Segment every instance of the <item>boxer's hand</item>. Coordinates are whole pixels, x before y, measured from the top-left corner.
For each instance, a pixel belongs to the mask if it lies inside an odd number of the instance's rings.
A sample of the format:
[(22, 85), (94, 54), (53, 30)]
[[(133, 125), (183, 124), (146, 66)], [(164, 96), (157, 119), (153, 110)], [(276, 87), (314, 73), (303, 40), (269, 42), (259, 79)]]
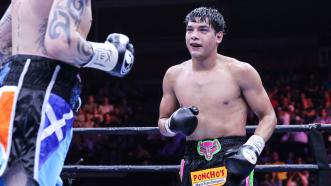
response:
[(240, 147), (232, 148), (226, 151), (225, 156), (225, 164), (229, 174), (237, 176), (241, 178), (244, 178), (248, 176), (254, 168), (257, 162), (257, 158), (261, 153), (264, 147), (265, 143), (262, 137), (255, 135), (254, 135), (249, 138), (247, 142), (241, 146)]
[(109, 35), (104, 43), (100, 43), (88, 42), (91, 44), (94, 53), (92, 59), (86, 64), (83, 67), (95, 68), (106, 72), (114, 76), (121, 77), (125, 76), (131, 69), (133, 65), (134, 61), (134, 50), (133, 45), (129, 42), (129, 38), (122, 34), (114, 33)]
[(168, 133), (172, 136), (176, 135), (176, 133), (181, 133), (187, 136), (191, 135), (196, 128), (198, 123), (198, 120), (196, 116), (199, 112), (198, 108), (194, 106), (190, 107), (191, 108), (182, 107), (175, 111), (165, 123), (165, 128)]

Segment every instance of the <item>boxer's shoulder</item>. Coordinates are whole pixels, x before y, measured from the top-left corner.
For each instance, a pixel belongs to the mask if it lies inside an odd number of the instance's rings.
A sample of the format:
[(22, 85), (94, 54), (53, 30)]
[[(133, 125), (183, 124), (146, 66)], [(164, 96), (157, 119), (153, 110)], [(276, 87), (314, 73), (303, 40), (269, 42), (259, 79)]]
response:
[(228, 67), (229, 70), (234, 72), (238, 72), (242, 71), (247, 70), (250, 68), (252, 68), (252, 66), (246, 62), (244, 62), (232, 57), (222, 55), (218, 55), (218, 56), (217, 60), (221, 63), (219, 64), (223, 64)]
[(165, 75), (168, 78), (177, 78), (183, 71), (187, 70), (189, 61), (184, 61), (186, 62), (183, 62), (179, 64), (172, 66), (169, 68), (168, 69)]
[(246, 62), (244, 62), (234, 58), (224, 56), (221, 60), (223, 61), (226, 66), (228, 71), (234, 76), (239, 77), (246, 76), (252, 73), (255, 73), (256, 71), (253, 66)]

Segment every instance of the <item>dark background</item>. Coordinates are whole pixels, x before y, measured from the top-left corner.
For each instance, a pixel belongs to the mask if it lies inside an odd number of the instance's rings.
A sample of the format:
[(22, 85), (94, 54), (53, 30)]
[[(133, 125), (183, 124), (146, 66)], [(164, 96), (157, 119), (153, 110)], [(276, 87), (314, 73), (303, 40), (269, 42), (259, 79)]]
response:
[[(239, 0), (225, 0), (221, 1), (211, 0), (200, 1), (195, 0), (93, 0), (93, 25), (88, 40), (103, 41), (110, 32), (120, 32), (128, 35), (135, 46), (136, 56), (135, 67), (126, 79), (149, 79), (161, 80), (167, 68), (172, 65), (188, 59), (189, 55), (186, 49), (184, 41), (185, 27), (183, 23), (185, 15), (194, 8), (203, 5), (218, 8), (225, 18), (227, 26), (227, 33), (220, 47), (220, 53), (234, 57), (252, 64), (260, 71), (284, 67), (288, 69), (317, 68), (323, 65), (331, 66), (329, 61), (320, 62), (321, 54), (327, 48), (331, 46), (331, 20), (330, 1), (323, 1), (293, 0), (289, 1), (281, 0), (268, 1), (256, 0), (251, 1)], [(2, 0), (0, 5), (2, 11), (10, 2)]]
[(318, 66), (321, 48), (329, 47), (331, 43), (331, 18), (330, 3), (315, 1), (235, 1), (231, 0), (221, 1), (196, 1), (192, 0), (176, 1), (133, 1), (95, 1), (95, 7), (101, 7), (95, 9), (95, 27), (91, 34), (94, 40), (102, 41), (109, 32), (121, 32), (129, 35), (136, 47), (136, 66), (130, 76), (145, 79), (161, 79), (166, 69), (172, 65), (187, 60), (189, 56), (184, 43), (185, 27), (183, 23), (185, 15), (194, 8), (202, 5), (216, 7), (221, 11), (225, 18), (228, 27), (226, 35), (219, 51), (225, 55), (229, 55), (252, 64), (261, 71), (277, 68), (295, 69), (305, 67), (309, 68)]

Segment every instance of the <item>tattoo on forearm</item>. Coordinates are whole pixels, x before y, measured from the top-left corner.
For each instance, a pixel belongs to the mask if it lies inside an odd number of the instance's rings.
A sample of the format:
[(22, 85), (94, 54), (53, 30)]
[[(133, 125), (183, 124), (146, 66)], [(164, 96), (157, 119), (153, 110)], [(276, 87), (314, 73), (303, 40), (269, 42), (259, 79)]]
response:
[(38, 43), (38, 48), (43, 54), (47, 55), (47, 52), (45, 44), (45, 37), (47, 26), (47, 19), (44, 19), (42, 23), (41, 25), (40, 23), (38, 30), (39, 36), (36, 41), (37, 45)]
[(93, 53), (92, 47), (88, 44), (87, 43), (87, 42), (82, 39), (79, 39), (77, 45), (77, 49), (78, 53), (83, 55), (86, 56), (90, 57)]
[[(51, 39), (58, 39), (63, 33), (63, 37), (65, 37), (69, 46), (71, 45), (70, 26), (70, 20), (69, 16), (67, 12), (60, 9), (56, 9), (54, 13), (53, 18), (50, 23), (50, 27), (49, 36)], [(60, 18), (64, 19), (62, 20), (62, 22)]]
[(74, 20), (75, 21), (75, 25), (79, 25), (80, 21), (81, 21), (81, 17), (84, 12), (87, 2), (87, 0), (68, 0), (67, 5), (68, 8), (71, 16)]
[(77, 50), (80, 55), (79, 59), (81, 63), (82, 62), (86, 62), (91, 58), (93, 54), (93, 50), (92, 48), (84, 39), (80, 38), (78, 41), (77, 46)]

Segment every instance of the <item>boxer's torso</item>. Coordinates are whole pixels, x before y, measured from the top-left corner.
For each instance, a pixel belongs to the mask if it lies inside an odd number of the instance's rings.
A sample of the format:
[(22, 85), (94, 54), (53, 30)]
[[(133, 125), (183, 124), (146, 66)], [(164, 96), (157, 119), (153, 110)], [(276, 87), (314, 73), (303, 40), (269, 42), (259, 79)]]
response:
[(186, 139), (191, 140), (196, 140), (208, 138), (214, 138), (228, 136), (242, 136), (246, 134), (245, 129), (247, 113), (247, 105), (241, 93), (241, 89), (236, 80), (239, 75), (235, 72), (237, 67), (242, 62), (223, 56), (219, 56), (216, 64), (211, 70), (201, 71), (192, 71), (192, 61), (185, 62), (179, 65), (176, 80), (173, 86), (174, 92), (178, 101), (181, 106), (189, 106), (193, 105), (199, 108), (198, 122), (199, 121), (197, 128), (193, 134)]
[[(47, 25), (53, 21), (54, 23), (54, 17), (60, 20), (57, 25), (52, 27), (53, 34), (63, 29), (63, 25), (69, 24), (73, 27), (76, 23), (77, 30), (85, 39), (90, 29), (92, 19), (91, 10), (91, 4), (90, 0), (12, 0), (12, 51), (13, 55), (18, 54), (28, 54), (48, 57), (46, 47), (45, 49), (44, 41)], [(51, 8), (54, 7), (53, 2), (58, 5), (57, 7), (65, 6), (71, 9), (72, 14), (66, 13), (59, 8), (52, 11), (57, 14), (57, 16), (53, 16), (53, 20), (49, 20)], [(71, 22), (66, 22), (66, 16), (80, 16), (79, 21), (75, 23)]]

